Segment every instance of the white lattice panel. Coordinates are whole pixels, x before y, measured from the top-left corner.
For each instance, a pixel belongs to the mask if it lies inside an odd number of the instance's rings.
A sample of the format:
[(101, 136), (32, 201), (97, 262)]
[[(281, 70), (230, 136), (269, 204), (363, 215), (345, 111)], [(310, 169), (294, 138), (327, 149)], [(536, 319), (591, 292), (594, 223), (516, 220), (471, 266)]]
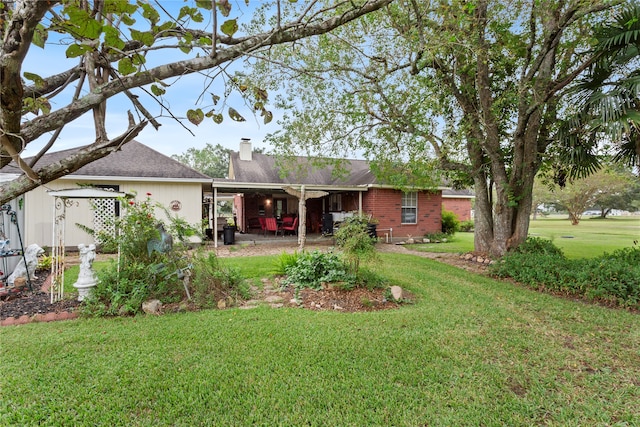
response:
[(115, 213), (116, 200), (112, 199), (93, 199), (92, 203), (94, 207), (94, 216), (93, 220), (94, 224), (94, 229), (95, 233), (104, 232), (110, 235), (115, 235), (114, 217)]

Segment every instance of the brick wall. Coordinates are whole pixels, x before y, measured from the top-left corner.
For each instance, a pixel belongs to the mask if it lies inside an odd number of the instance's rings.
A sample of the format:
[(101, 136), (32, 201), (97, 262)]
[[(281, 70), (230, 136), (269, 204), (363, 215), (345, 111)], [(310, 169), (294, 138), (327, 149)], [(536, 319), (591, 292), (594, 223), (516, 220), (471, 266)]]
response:
[(396, 190), (374, 188), (363, 194), (363, 214), (371, 216), (379, 221), (378, 228), (378, 237), (384, 237), (389, 228), (393, 228), (394, 239), (403, 239), (410, 235), (414, 237), (420, 237), (426, 234), (441, 231), (441, 209), (442, 201), (441, 192), (429, 193), (431, 192), (418, 192), (417, 224), (401, 224), (402, 191)]
[(461, 221), (466, 221), (471, 219), (471, 199), (467, 198), (442, 198), (442, 205), (443, 209), (453, 212), (457, 217)]

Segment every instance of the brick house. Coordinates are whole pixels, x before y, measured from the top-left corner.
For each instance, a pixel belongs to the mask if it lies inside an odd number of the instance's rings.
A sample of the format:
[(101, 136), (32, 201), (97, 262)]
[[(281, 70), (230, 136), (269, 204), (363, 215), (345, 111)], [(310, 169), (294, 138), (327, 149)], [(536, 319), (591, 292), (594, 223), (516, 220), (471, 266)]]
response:
[(418, 237), (441, 230), (442, 188), (402, 191), (378, 181), (370, 171), (368, 162), (361, 160), (345, 160), (346, 174), (336, 174), (333, 167), (314, 168), (306, 157), (296, 157), (297, 170), (304, 173), (291, 173), (282, 177), (276, 158), (268, 155), (252, 152), (250, 140), (242, 140), (239, 152), (230, 152), (229, 179), (213, 179), (214, 198), (220, 193), (234, 193), (234, 213), (238, 229), (242, 232), (255, 232), (260, 230), (259, 218), (298, 216), (299, 200), (290, 190), (300, 190), (303, 185), (306, 192), (319, 191), (325, 192), (325, 196), (306, 199), (306, 230), (309, 234), (322, 232), (329, 217), (335, 224), (348, 216), (358, 214), (367, 216), (377, 223), (377, 233), (379, 237), (398, 240), (411, 236)]
[(459, 190), (445, 189), (442, 193), (442, 209), (453, 212), (460, 221), (467, 221), (473, 219), (473, 201), (475, 197), (472, 191), (466, 190)]

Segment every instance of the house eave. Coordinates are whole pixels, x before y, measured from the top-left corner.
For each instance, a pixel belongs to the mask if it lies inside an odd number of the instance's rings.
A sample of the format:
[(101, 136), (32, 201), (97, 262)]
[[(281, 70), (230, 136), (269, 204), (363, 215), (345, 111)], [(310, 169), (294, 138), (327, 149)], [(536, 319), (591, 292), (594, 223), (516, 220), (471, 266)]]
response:
[[(224, 189), (233, 190), (230, 192), (236, 192), (239, 190), (270, 190), (277, 189), (281, 190), (287, 187), (301, 188), (302, 184), (278, 183), (261, 183), (237, 182), (226, 181), (228, 182), (213, 181), (212, 186), (218, 189)], [(369, 189), (367, 185), (339, 186), (311, 184), (304, 184), (306, 190), (313, 191), (313, 190), (336, 191), (356, 191), (365, 192)]]
[(473, 195), (446, 195), (444, 194), (443, 193), (442, 198), (463, 199), (473, 199), (476, 197)]
[[(449, 187), (442, 186), (438, 186), (433, 188), (427, 188), (421, 187), (409, 186), (402, 190), (417, 191), (441, 191), (449, 189)], [(396, 186), (384, 184), (368, 184), (367, 187), (370, 188), (389, 189), (396, 190), (400, 189)]]
[(211, 184), (211, 179), (187, 178), (172, 178), (150, 177), (113, 176), (102, 176), (80, 175), (75, 175), (71, 174), (57, 179), (64, 180), (72, 180), (77, 181), (77, 180), (100, 181), (121, 181), (144, 182), (152, 181), (155, 182), (190, 183)]

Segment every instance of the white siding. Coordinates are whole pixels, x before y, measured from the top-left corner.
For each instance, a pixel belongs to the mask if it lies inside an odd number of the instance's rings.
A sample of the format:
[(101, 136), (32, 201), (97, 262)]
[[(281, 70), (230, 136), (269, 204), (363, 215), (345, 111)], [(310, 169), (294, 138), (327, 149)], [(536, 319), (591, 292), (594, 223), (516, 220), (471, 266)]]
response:
[[(56, 190), (72, 188), (76, 188), (77, 184), (118, 185), (121, 192), (137, 192), (137, 200), (146, 200), (146, 193), (151, 193), (151, 200), (167, 207), (173, 216), (182, 218), (189, 223), (199, 227), (201, 223), (202, 207), (202, 183), (153, 182), (113, 181), (82, 181), (77, 179), (72, 182), (68, 180), (57, 180), (48, 184), (46, 188), (40, 187), (30, 192), (25, 195), (25, 228), (24, 232), (25, 246), (32, 243), (36, 243), (43, 247), (50, 247), (52, 243), (54, 204), (55, 198), (47, 194), (47, 190)], [(75, 225), (80, 224), (93, 229), (93, 213), (88, 200), (71, 200), (72, 205), (66, 209), (66, 221), (65, 246), (74, 247), (81, 243), (93, 243), (92, 237)], [(176, 212), (169, 209), (169, 204), (175, 200), (181, 202), (181, 210)], [(165, 219), (165, 213), (159, 210), (157, 214), (158, 218)]]

